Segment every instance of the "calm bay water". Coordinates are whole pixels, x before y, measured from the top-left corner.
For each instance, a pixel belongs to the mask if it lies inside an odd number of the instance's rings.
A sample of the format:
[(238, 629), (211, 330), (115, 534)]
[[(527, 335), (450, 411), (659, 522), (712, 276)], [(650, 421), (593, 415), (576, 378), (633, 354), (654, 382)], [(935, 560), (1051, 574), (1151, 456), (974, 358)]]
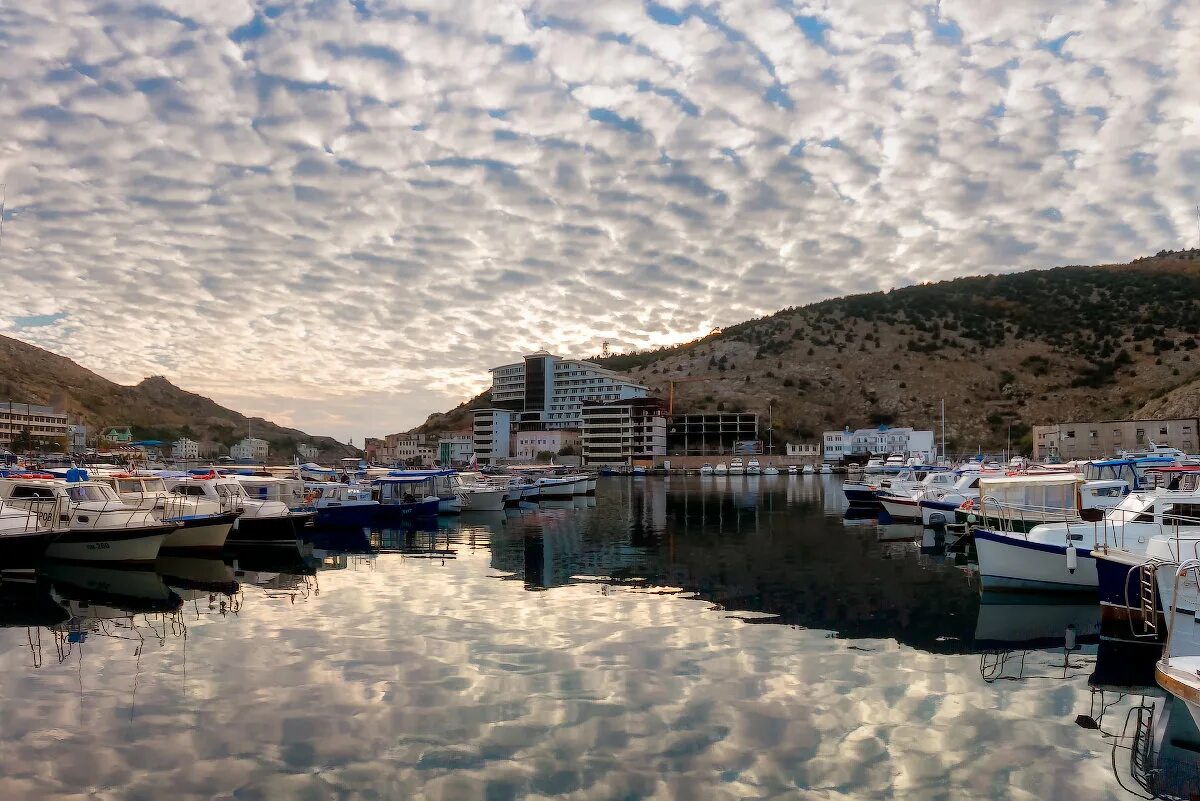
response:
[[(205, 560), (176, 560), (149, 574), (60, 567), (36, 584), (4, 584), (0, 605), (0, 799), (505, 799), (986, 798), (1133, 799), (1121, 733), (1152, 679), (1104, 676), (1130, 662), (1096, 645), (1097, 605), (1012, 597), (981, 599), (964, 562), (920, 530), (845, 519), (836, 477), (772, 477), (603, 479), (596, 498), (494, 515), (467, 515), (435, 531), (376, 534), (377, 555), (314, 553), (283, 561), (242, 553), (238, 573)], [(1077, 715), (1100, 717), (1101, 731), (1076, 725)]]

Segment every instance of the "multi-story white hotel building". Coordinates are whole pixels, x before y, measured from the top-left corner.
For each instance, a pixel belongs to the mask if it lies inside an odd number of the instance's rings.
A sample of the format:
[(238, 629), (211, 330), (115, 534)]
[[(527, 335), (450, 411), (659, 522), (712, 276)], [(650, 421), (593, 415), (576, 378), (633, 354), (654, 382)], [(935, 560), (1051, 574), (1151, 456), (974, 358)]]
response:
[(492, 407), (512, 412), (515, 423), (522, 427), (540, 424), (544, 429), (582, 428), (582, 404), (586, 402), (603, 402), (645, 397), (648, 393), (648, 388), (625, 379), (615, 372), (586, 361), (565, 359), (542, 350), (525, 356), (523, 361), (492, 368)]
[(248, 437), (230, 447), (230, 456), (235, 461), (260, 464), (265, 464), (268, 456), (269, 448), (269, 443), (261, 439)]

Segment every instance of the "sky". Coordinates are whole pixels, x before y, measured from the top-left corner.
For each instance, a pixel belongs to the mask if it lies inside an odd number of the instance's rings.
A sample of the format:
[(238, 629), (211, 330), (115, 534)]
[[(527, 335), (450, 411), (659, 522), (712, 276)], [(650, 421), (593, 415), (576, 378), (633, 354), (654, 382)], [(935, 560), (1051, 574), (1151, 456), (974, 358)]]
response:
[(699, 3), (317, 0), (302, 3), (241, 0), (50, 0), (0, 4), (0, 181), (6, 185), (0, 260), (0, 332), (54, 350), (122, 384), (157, 374), (236, 409), (345, 440), (406, 429), (488, 386), (488, 369), (542, 347), (574, 357), (689, 340), (714, 328), (827, 297), (961, 276), (1067, 264), (1114, 262), (1196, 245), (1200, 171), (1200, 12), (1189, 2), (790, 2)]

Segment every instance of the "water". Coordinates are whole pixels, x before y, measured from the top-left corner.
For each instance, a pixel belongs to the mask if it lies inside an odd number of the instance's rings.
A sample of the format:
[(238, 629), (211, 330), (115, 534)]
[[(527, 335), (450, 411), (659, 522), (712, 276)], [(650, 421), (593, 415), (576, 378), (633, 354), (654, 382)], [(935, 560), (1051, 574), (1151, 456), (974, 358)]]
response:
[[(505, 514), (466, 516), (437, 531), (376, 534), (379, 555), (332, 554), (321, 550), (274, 565), (260, 554), (242, 553), (238, 575), (204, 559), (161, 566), (159, 575), (60, 568), (37, 584), (5, 583), (0, 612), (0, 799), (513, 799), (982, 798), (1125, 799), (1143, 793), (1130, 762), (1139, 716), (1165, 715), (1150, 678), (1106, 675), (1133, 662), (1097, 647), (1095, 604), (1008, 597), (980, 599), (965, 560), (919, 530), (845, 519), (836, 477), (773, 477), (604, 479), (595, 498)], [(1192, 780), (1185, 748), (1159, 758), (1155, 791)], [(1172, 717), (1174, 743), (1200, 739), (1184, 714)], [(1077, 724), (1079, 714), (1099, 719), (1100, 731)]]

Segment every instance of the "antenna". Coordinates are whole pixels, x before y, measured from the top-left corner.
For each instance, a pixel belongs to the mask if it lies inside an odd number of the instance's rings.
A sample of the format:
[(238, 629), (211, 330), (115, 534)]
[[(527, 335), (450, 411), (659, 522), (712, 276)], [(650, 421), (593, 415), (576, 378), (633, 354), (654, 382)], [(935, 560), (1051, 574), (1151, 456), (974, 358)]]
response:
[[(604, 340), (602, 344), (602, 356), (607, 358), (610, 354), (610, 343), (608, 340)], [(1198, 215), (1200, 215), (1200, 207), (1197, 208)], [(1200, 220), (1200, 217), (1197, 218)]]
[[(1200, 249), (1200, 205), (1195, 206), (1197, 225), (1197, 233), (1198, 237), (1197, 242), (1197, 248)], [(3, 206), (2, 201), (0, 201), (0, 233), (2, 233), (2, 224), (3, 214), (2, 216)], [(4, 185), (0, 185), (0, 189), (2, 189)]]

